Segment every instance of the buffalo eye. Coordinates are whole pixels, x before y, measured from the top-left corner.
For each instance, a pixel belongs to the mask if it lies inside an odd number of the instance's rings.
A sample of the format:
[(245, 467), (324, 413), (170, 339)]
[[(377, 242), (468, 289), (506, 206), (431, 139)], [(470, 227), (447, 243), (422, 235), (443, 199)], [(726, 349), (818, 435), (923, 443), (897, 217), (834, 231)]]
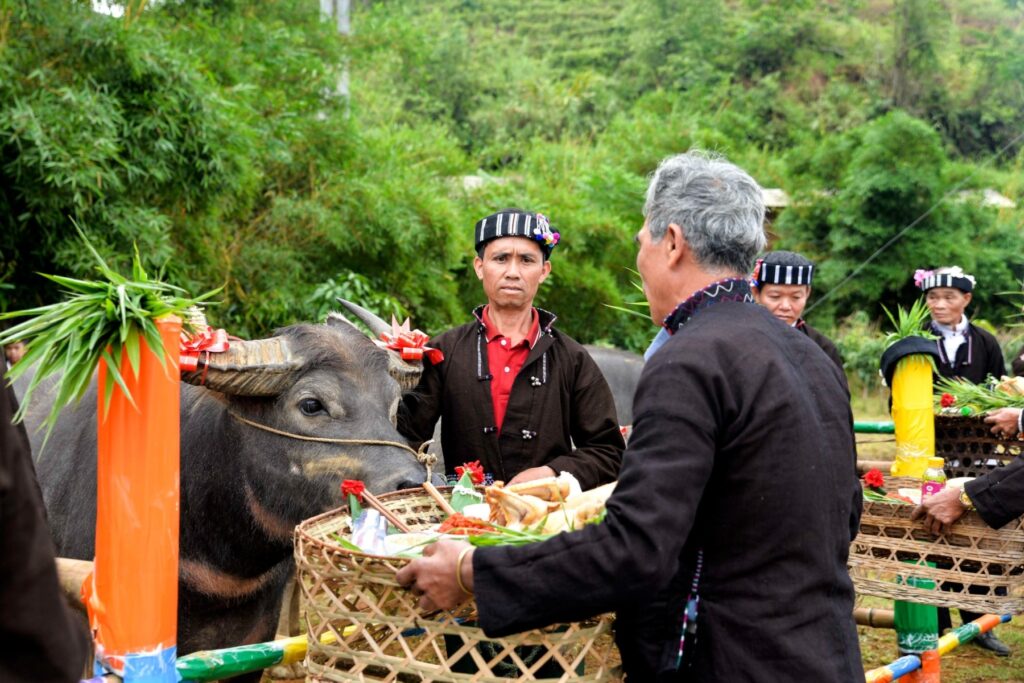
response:
[(326, 412), (325, 411), (324, 406), (318, 399), (312, 398), (306, 398), (301, 401), (299, 405), (300, 410), (304, 415), (311, 416)]

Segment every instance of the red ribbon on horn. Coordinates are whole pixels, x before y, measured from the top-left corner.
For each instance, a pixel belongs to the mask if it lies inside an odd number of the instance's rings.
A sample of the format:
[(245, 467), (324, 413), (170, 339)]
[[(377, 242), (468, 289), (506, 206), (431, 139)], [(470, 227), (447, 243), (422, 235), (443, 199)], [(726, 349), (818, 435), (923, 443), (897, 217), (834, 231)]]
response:
[(386, 348), (400, 352), (402, 360), (413, 361), (422, 361), (425, 354), (433, 365), (442, 362), (444, 358), (443, 352), (438, 349), (426, 346), (426, 342), (431, 338), (419, 329), (411, 330), (408, 318), (401, 326), (393, 317), (391, 333), (385, 332), (381, 333), (380, 337)]
[(198, 369), (198, 364), (201, 354), (217, 353), (227, 351), (229, 347), (229, 336), (225, 330), (207, 327), (200, 332), (190, 335), (182, 334), (180, 342), (180, 356), (179, 365), (181, 372), (193, 372)]

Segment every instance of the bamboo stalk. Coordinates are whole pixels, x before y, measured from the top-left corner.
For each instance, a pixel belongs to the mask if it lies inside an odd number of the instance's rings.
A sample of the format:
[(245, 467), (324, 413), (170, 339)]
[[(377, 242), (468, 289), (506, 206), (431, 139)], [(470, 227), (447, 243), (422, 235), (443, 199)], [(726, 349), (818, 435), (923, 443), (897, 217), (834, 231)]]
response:
[(856, 464), (858, 474), (862, 475), (872, 469), (877, 469), (882, 472), (887, 472), (892, 465), (892, 461), (872, 460), (858, 460)]
[(853, 612), (855, 621), (858, 625), (863, 625), (878, 628), (895, 628), (894, 617), (894, 611), (876, 608), (856, 607)]
[(424, 489), (446, 514), (450, 516), (457, 512), (430, 481), (424, 481), (422, 485)]
[(381, 501), (368, 491), (363, 490), (362, 494), (363, 500), (371, 507), (375, 509), (389, 521), (393, 525), (404, 533), (411, 533), (412, 529), (405, 524), (402, 520), (384, 506)]

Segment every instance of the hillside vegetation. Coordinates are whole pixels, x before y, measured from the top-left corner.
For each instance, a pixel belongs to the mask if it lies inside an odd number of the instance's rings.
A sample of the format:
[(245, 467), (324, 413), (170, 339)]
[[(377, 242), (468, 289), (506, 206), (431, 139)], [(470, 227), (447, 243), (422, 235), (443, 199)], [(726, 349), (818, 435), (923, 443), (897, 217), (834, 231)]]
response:
[[(463, 319), (482, 294), (471, 268), (471, 228), (476, 219), (503, 206), (543, 211), (564, 235), (539, 303), (561, 314), (562, 327), (580, 339), (642, 349), (654, 331), (649, 323), (606, 306), (640, 299), (631, 270), (646, 178), (662, 157), (696, 146), (721, 152), (749, 170), (763, 186), (783, 188), (793, 200), (770, 224), (774, 247), (800, 250), (820, 263), (812, 322), (830, 329), (854, 313), (858, 331), (879, 318), (882, 304), (906, 303), (914, 296), (910, 276), (915, 268), (955, 262), (980, 278), (974, 314), (1000, 327), (1013, 322), (1022, 268), (1022, 209), (992, 209), (959, 193), (989, 188), (1024, 203), (1024, 8), (1009, 0), (790, 2), (647, 0), (395, 0), (353, 3), (351, 37), (339, 36), (332, 22), (321, 21), (316, 0), (175, 0), (130, 3), (122, 19), (94, 13), (84, 0), (0, 0), (0, 307), (11, 309), (49, 301), (55, 295), (35, 272), (83, 274), (89, 265), (71, 236), (76, 221), (113, 261), (126, 260), (135, 241), (151, 267), (194, 292), (227, 285), (210, 319), (237, 334), (255, 336), (296, 320), (319, 318), (341, 294), (386, 312), (412, 313), (416, 324), (432, 333)], [(901, 237), (845, 281), (877, 250), (910, 225)], [(339, 95), (341, 73), (347, 72), (351, 97)]]

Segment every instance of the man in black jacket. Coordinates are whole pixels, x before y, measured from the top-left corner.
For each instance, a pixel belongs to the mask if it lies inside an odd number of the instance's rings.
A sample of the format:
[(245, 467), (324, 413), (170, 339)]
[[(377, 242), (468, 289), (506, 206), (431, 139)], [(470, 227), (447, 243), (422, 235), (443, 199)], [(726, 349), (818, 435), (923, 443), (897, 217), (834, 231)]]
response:
[(970, 323), (965, 311), (972, 299), (976, 279), (957, 266), (931, 270), (918, 270), (915, 274), (915, 283), (925, 294), (925, 301), (932, 315), (928, 328), (938, 337), (937, 346), (939, 361), (936, 366), (940, 377), (965, 379), (977, 384), (983, 383), (989, 375), (997, 379), (1005, 374), (1005, 364), (999, 344), (992, 334)]
[[(398, 418), (399, 431), (417, 448), (433, 434), (438, 418), (442, 418), (441, 437), (446, 473), (453, 479), (457, 465), (478, 460), (487, 474), (511, 484), (569, 472), (585, 490), (617, 479), (624, 445), (610, 388), (594, 361), (580, 344), (554, 327), (556, 316), (533, 305), (538, 288), (551, 271), (550, 255), (560, 238), (543, 214), (507, 209), (478, 220), (474, 232), (477, 255), (473, 265), (488, 301), (473, 312), (473, 321), (440, 334), (430, 344), (444, 355), (436, 364), (427, 357), (418, 387), (404, 395)], [(559, 677), (565, 672), (552, 661), (535, 673), (545, 677)], [(455, 663), (454, 670), (465, 673), (477, 672), (468, 655)], [(461, 640), (452, 636), (446, 640), (450, 652), (460, 648)], [(517, 672), (516, 666), (502, 664), (506, 673)], [(529, 650), (516, 651), (520, 657), (530, 657)]]
[(810, 296), (815, 266), (811, 261), (799, 254), (788, 251), (774, 251), (756, 261), (751, 280), (752, 290), (756, 301), (767, 308), (776, 318), (801, 331), (819, 346), (839, 368), (843, 369), (843, 360), (835, 344), (823, 334), (806, 323), (802, 316)]
[(88, 652), (88, 643), (86, 629), (74, 619), (59, 588), (56, 570), (54, 547), (46, 521), (44, 505), (33, 467), (28, 439), (23, 426), (11, 423), (16, 410), (13, 388), (7, 385), (0, 397), (0, 545), (0, 655), (0, 681), (7, 683), (68, 683), (80, 680)]
[(617, 422), (613, 396), (600, 370), (581, 345), (554, 327), (556, 316), (533, 305), (538, 288), (551, 271), (550, 255), (559, 238), (543, 215), (508, 208), (477, 221), (474, 233), (477, 255), (473, 262), (488, 302), (474, 311), (472, 321), (436, 336), (430, 343), (445, 356), (438, 364), (426, 360), (419, 386), (404, 396), (399, 412), (399, 430), (417, 447), (432, 436), (438, 418), (442, 418), (442, 443), (446, 472), (453, 476), (456, 466), (479, 459), (486, 473), (510, 483), (556, 475), (564, 470), (576, 477), (584, 490), (617, 479), (624, 442)]
[(749, 175), (728, 162), (695, 151), (663, 160), (649, 185), (643, 227), (637, 234), (637, 263), (654, 322), (664, 325), (672, 337), (647, 361), (634, 400), (634, 426), (616, 489), (607, 503), (605, 521), (533, 545), (478, 548), (448, 541), (435, 544), (397, 575), (398, 582), (422, 594), (422, 608), (450, 608), (474, 591), (480, 623), (488, 635), (499, 636), (616, 610), (617, 640), (630, 683), (693, 681), (864, 681), (852, 610), (854, 595), (846, 564), (850, 543), (858, 530), (862, 495), (856, 472), (851, 408), (844, 375), (808, 337), (778, 321), (753, 301), (746, 277), (764, 243), (762, 190)]
[[(939, 376), (947, 378), (961, 378), (977, 384), (984, 383), (989, 376), (998, 379), (1005, 374), (1005, 363), (998, 342), (992, 334), (970, 323), (965, 311), (972, 299), (976, 279), (956, 265), (932, 270), (918, 270), (915, 274), (915, 283), (924, 293), (932, 318), (927, 328), (937, 336), (938, 361), (936, 367)], [(1010, 655), (1010, 649), (994, 632), (990, 631), (974, 639), (973, 644), (1003, 656)], [(953, 627), (949, 609), (939, 608), (940, 631)], [(983, 615), (960, 609), (963, 624), (972, 621)]]

